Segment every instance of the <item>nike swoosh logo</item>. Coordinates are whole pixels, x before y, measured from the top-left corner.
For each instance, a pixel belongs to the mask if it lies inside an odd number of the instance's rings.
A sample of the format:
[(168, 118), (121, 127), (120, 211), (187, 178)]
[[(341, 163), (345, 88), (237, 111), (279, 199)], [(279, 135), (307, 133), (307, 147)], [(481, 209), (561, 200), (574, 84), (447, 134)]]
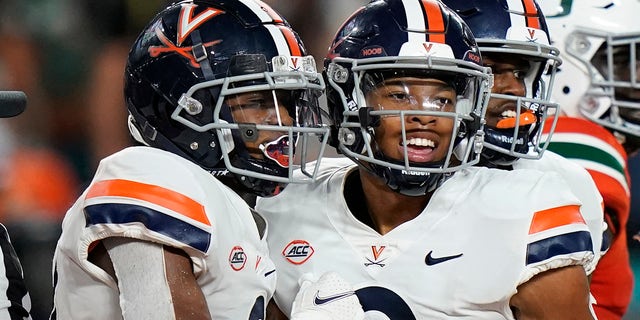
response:
[(431, 266), (444, 262), (461, 257), (463, 254), (461, 253), (457, 255), (448, 256), (440, 257), (433, 257), (432, 254), (433, 251), (430, 251), (425, 258), (425, 261), (426, 265)]
[(318, 296), (319, 292), (320, 291), (317, 291), (315, 296), (314, 303), (316, 305), (321, 305), (345, 298), (346, 298), (355, 294), (353, 291), (351, 291), (340, 293), (334, 295), (323, 297)]
[(267, 272), (263, 275), (266, 277), (270, 275), (276, 271), (275, 269), (272, 270)]

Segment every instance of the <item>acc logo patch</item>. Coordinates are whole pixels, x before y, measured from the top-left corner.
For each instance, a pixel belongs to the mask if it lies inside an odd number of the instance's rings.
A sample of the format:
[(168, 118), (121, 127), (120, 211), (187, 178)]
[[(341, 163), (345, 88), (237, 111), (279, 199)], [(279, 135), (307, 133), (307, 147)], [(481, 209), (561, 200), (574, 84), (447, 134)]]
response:
[(298, 265), (305, 263), (309, 258), (313, 255), (314, 251), (313, 247), (305, 240), (293, 240), (283, 249), (282, 254), (289, 262)]
[(229, 263), (232, 269), (236, 271), (239, 271), (243, 269), (246, 263), (247, 259), (247, 257), (242, 247), (240, 246), (236, 246), (232, 248), (232, 249), (229, 256)]

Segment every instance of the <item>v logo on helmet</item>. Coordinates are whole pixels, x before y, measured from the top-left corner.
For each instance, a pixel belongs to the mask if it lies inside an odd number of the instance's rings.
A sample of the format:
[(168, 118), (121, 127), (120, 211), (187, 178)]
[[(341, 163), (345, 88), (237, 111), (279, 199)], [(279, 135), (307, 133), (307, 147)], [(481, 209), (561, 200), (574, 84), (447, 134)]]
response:
[(292, 65), (292, 69), (295, 71), (297, 71), (299, 68), (297, 64), (298, 64), (298, 58), (294, 57), (292, 57), (291, 60)]
[(428, 55), (430, 53), (432, 48), (433, 48), (433, 43), (423, 43), (423, 45)]
[(181, 11), (180, 16), (178, 23), (177, 34), (177, 46), (180, 46), (187, 36), (191, 33), (198, 27), (205, 22), (218, 15), (224, 13), (224, 11), (213, 8), (208, 8), (204, 11), (197, 15), (198, 16), (193, 17), (193, 12), (197, 5), (193, 4), (183, 4)]
[(533, 42), (537, 42), (537, 38), (535, 38), (536, 33), (536, 29), (528, 28), (527, 27), (527, 31), (529, 35), (528, 40), (528, 41)]

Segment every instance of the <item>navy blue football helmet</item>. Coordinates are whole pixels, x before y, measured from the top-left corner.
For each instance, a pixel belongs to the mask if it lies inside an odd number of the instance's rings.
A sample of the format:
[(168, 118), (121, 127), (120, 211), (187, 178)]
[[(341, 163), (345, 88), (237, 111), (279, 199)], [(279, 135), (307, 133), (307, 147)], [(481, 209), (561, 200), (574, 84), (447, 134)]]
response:
[[(293, 169), (301, 165), (303, 174), (298, 176), (304, 181), (315, 178), (315, 167), (310, 171), (305, 168), (306, 152), (313, 148), (301, 147), (302, 155), (299, 165), (294, 165), (294, 148), (296, 144), (317, 143), (320, 139), (319, 155), (323, 152), (330, 130), (321, 123), (318, 100), (324, 89), (324, 81), (317, 71), (313, 57), (307, 56), (303, 44), (298, 36), (281, 16), (261, 1), (247, 0), (194, 0), (175, 3), (160, 12), (140, 34), (130, 51), (125, 74), (125, 95), (129, 113), (129, 128), (134, 138), (141, 143), (177, 154), (196, 163), (219, 177), (235, 176), (240, 184), (256, 194), (263, 196), (273, 194), (287, 183), (300, 181), (293, 178)], [(257, 113), (261, 118), (251, 117)]]
[[(480, 53), (470, 29), (456, 14), (438, 1), (424, 0), (374, 0), (354, 13), (342, 26), (337, 33), (325, 60), (324, 76), (327, 83), (327, 96), (329, 113), (334, 125), (331, 142), (340, 152), (384, 180), (391, 189), (406, 195), (422, 195), (433, 190), (450, 173), (478, 162), (483, 140), (482, 124), (491, 81), (490, 70), (482, 66)], [(454, 125), (447, 155), (443, 160), (422, 162), (410, 161), (405, 147), (403, 160), (393, 159), (382, 153), (375, 139), (381, 117), (388, 116), (401, 117), (405, 120), (409, 116), (427, 116), (453, 118)], [(449, 83), (455, 89), (456, 101), (455, 110), (427, 110), (430, 108), (413, 108), (405, 110), (384, 110), (367, 104), (366, 94), (378, 85), (393, 77), (435, 78)], [(428, 147), (429, 141), (412, 141), (403, 126), (402, 145), (416, 144), (420, 147)]]
[[(483, 56), (499, 63), (508, 56), (529, 63), (523, 70), (515, 70), (517, 78), (521, 79), (525, 87), (524, 95), (507, 90), (503, 93), (496, 85), (491, 96), (495, 103), (490, 103), (487, 110), (485, 132), (485, 147), (482, 152), (483, 164), (491, 166), (502, 166), (509, 165), (519, 158), (539, 159), (548, 146), (552, 134), (542, 137), (542, 130), (545, 120), (558, 112), (558, 104), (551, 102), (551, 90), (557, 69), (561, 62), (559, 50), (550, 45), (548, 30), (544, 16), (537, 3), (533, 0), (514, 1), (504, 0), (443, 0), (443, 3), (458, 13), (472, 30)], [(558, 117), (554, 117), (553, 128)], [(495, 77), (500, 70), (494, 70)], [(499, 119), (494, 124), (492, 119)]]

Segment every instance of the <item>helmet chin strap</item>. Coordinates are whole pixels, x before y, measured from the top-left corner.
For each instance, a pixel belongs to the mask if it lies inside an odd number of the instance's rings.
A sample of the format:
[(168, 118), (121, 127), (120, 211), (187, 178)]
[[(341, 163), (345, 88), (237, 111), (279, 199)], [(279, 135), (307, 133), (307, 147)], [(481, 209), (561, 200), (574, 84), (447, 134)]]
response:
[[(241, 186), (249, 192), (262, 197), (268, 197), (278, 194), (283, 189), (286, 184), (273, 181), (256, 178), (235, 173), (232, 173), (236, 181), (236, 185)], [(284, 169), (271, 165), (271, 161), (267, 162), (264, 160), (256, 159), (249, 156), (243, 156), (237, 153), (230, 154), (230, 160), (233, 166), (243, 168), (252, 171), (266, 174), (274, 176), (286, 174), (286, 171), (283, 172)]]
[[(358, 164), (367, 171), (383, 180), (386, 185), (392, 190), (401, 194), (408, 196), (422, 196), (432, 192), (452, 175), (441, 172), (408, 171), (400, 169), (395, 169), (390, 167), (352, 158)], [(367, 140), (371, 141), (375, 159), (394, 164), (404, 165), (404, 162), (388, 158), (378, 147), (373, 137), (375, 134), (374, 126), (366, 125), (367, 131), (370, 136)], [(362, 112), (363, 109), (370, 109), (368, 108), (360, 108), (361, 127), (365, 124), (372, 124), (379, 125), (379, 118), (368, 119), (363, 122), (362, 118), (367, 115), (369, 110)], [(419, 167), (430, 168), (441, 168), (444, 164), (444, 160), (425, 163)], [(464, 127), (460, 132), (461, 138), (457, 135), (455, 143), (456, 147), (467, 134), (467, 128), (463, 121)], [(478, 124), (471, 124), (474, 126), (479, 124), (479, 118), (477, 118)]]
[[(373, 175), (379, 177), (392, 191), (408, 196), (422, 196), (432, 192), (451, 175), (442, 173), (428, 172), (414, 172), (412, 174), (403, 170), (395, 169), (382, 165), (378, 165), (373, 163), (350, 157), (352, 161), (356, 162), (359, 166)], [(397, 164), (403, 164), (399, 161), (390, 159), (380, 152), (376, 151), (376, 158), (386, 162)], [(443, 163), (434, 162), (429, 164), (429, 166), (439, 167)]]
[[(530, 135), (535, 134), (532, 130), (533, 126), (539, 125), (539, 119), (533, 111), (528, 110), (520, 113), (518, 118), (505, 118), (498, 121), (495, 127), (485, 127), (485, 142), (498, 147), (509, 150), (514, 143), (517, 145), (514, 151), (523, 154), (529, 152), (529, 147)], [(480, 165), (493, 168), (500, 167), (509, 167), (520, 158), (515, 155), (507, 154), (501, 151), (490, 149), (486, 147), (482, 149)], [(517, 137), (514, 136), (514, 129), (518, 124)], [(517, 142), (512, 140), (517, 138)]]
[[(233, 152), (229, 153), (230, 161), (233, 166), (255, 172), (275, 176), (286, 177), (289, 169), (289, 139), (288, 135), (284, 135), (271, 142), (261, 144), (256, 148), (247, 148), (244, 143), (236, 142), (236, 147)], [(240, 174), (232, 173), (237, 181), (236, 186), (240, 186), (244, 189), (259, 196), (266, 197), (278, 194), (284, 187), (287, 183), (276, 182), (247, 176)], [(251, 153), (257, 153), (262, 152), (265, 156), (263, 160), (251, 156)]]
[[(386, 185), (394, 191), (407, 196), (422, 196), (432, 192), (445, 180), (445, 173), (427, 172), (407, 172), (403, 170), (396, 169), (385, 166), (379, 166), (375, 164), (371, 164), (372, 168), (376, 173), (376, 175), (380, 177), (385, 181)], [(430, 167), (440, 167), (443, 162), (432, 162), (425, 166)], [(380, 154), (380, 158), (385, 159), (385, 161), (393, 163), (399, 163), (398, 161), (392, 160), (385, 157), (384, 155)]]
[[(514, 142), (513, 127), (506, 129), (500, 129), (489, 127), (485, 127), (485, 141), (493, 145), (509, 150)], [(517, 156), (508, 154), (485, 147), (482, 151), (481, 158), (482, 164), (490, 167), (503, 166), (511, 166), (518, 158)], [(527, 153), (529, 149), (528, 142), (530, 124), (526, 126), (520, 126), (518, 132), (518, 140), (522, 140), (522, 142), (515, 141), (516, 147), (513, 151), (520, 153)]]

